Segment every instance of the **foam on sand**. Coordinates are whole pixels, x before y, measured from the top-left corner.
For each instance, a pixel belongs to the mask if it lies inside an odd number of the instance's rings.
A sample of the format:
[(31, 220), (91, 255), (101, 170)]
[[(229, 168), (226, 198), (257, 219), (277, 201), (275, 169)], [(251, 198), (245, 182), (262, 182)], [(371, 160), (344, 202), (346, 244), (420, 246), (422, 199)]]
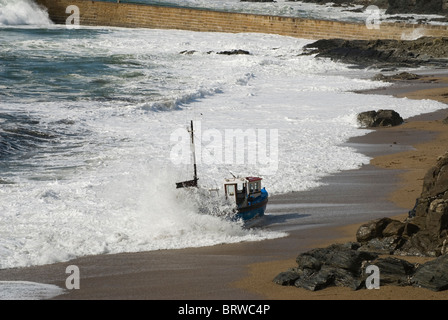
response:
[(54, 285), (25, 281), (0, 281), (0, 300), (38, 300), (49, 299), (63, 294), (65, 290), (59, 287)]

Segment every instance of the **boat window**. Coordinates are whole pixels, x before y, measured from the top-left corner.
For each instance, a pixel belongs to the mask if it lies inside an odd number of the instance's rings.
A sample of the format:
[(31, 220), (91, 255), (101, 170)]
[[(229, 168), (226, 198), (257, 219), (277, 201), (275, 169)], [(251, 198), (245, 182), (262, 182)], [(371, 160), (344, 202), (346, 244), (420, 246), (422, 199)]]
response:
[(251, 193), (255, 193), (260, 191), (260, 183), (258, 182), (253, 182), (249, 184), (249, 189), (250, 187), (249, 192)]
[(226, 185), (227, 190), (227, 194), (230, 196), (234, 196), (235, 194), (235, 185)]

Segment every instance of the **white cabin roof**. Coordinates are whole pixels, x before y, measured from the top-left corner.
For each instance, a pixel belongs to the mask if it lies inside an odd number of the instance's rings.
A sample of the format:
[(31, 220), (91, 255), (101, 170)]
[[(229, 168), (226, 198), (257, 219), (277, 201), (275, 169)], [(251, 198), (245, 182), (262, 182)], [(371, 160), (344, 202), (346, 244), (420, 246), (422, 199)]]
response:
[(237, 177), (235, 178), (226, 178), (224, 181), (225, 184), (234, 183), (244, 183), (260, 181), (263, 179), (259, 177)]

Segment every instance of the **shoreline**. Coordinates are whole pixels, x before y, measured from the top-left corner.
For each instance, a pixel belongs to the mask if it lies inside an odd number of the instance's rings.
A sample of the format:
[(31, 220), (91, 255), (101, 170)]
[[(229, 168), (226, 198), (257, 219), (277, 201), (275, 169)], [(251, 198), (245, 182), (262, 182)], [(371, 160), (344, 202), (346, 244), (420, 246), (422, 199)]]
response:
[[(374, 167), (394, 171), (399, 179), (395, 189), (389, 195), (387, 199), (396, 206), (403, 209), (403, 214), (388, 217), (399, 220), (407, 218), (407, 211), (413, 207), (416, 199), (420, 196), (424, 175), (436, 162), (438, 156), (444, 154), (448, 149), (448, 125), (441, 122), (448, 116), (448, 105), (446, 109), (405, 119), (405, 123), (396, 127), (377, 129), (365, 136), (351, 139), (351, 141), (365, 141), (371, 135), (374, 142), (382, 139), (384, 133), (394, 139), (395, 134), (406, 132), (412, 142), (412, 150), (375, 155), (369, 163)], [(275, 270), (279, 272), (269, 272), (269, 276), (273, 279), (277, 274), (296, 266), (295, 255), (292, 259), (279, 261), (270, 261), (264, 263), (249, 265), (249, 277), (233, 284), (239, 287), (258, 292), (271, 300), (406, 300), (448, 300), (448, 291), (434, 292), (426, 289), (410, 287), (384, 286), (379, 290), (365, 290), (353, 291), (349, 288), (333, 287), (314, 292), (294, 287), (282, 287), (273, 283), (267, 284), (261, 284), (256, 281), (256, 276), (262, 270)], [(448, 104), (448, 77), (437, 77), (427, 76), (431, 79), (425, 84), (437, 83), (442, 85), (435, 88), (418, 82), (404, 88), (398, 84), (396, 87), (375, 89), (366, 93), (373, 94), (391, 94), (398, 97), (406, 97), (410, 99), (431, 99)], [(356, 241), (356, 231), (362, 223), (350, 224), (333, 228), (340, 235), (331, 241), (317, 242), (314, 247), (325, 247), (331, 244)], [(398, 257), (413, 262), (423, 263), (433, 258), (423, 257), (406, 257)], [(409, 84), (409, 80), (404, 82)]]
[[(15, 281), (29, 281), (53, 284), (65, 289), (66, 271), (67, 265), (77, 265), (81, 271), (81, 290), (74, 290), (53, 298), (57, 300), (119, 299), (194, 300), (226, 299), (235, 300), (260, 300), (361, 299), (448, 299), (448, 293), (433, 293), (428, 290), (413, 288), (383, 287), (379, 290), (352, 291), (346, 288), (331, 288), (316, 292), (311, 292), (293, 287), (282, 287), (273, 283), (272, 279), (279, 273), (295, 266), (295, 258), (299, 253), (317, 246), (325, 246), (332, 243), (352, 241), (358, 225), (367, 222), (364, 217), (403, 216), (412, 208), (417, 195), (421, 190), (421, 182), (417, 178), (436, 162), (424, 152), (429, 150), (435, 154), (448, 143), (438, 143), (443, 131), (448, 140), (448, 124), (444, 131), (442, 124), (436, 128), (435, 124), (448, 112), (444, 110), (411, 118), (401, 126), (376, 130), (364, 136), (351, 139), (348, 143), (372, 155), (371, 164), (359, 169), (344, 172), (325, 178), (328, 185), (309, 192), (273, 197), (272, 203), (303, 203), (299, 210), (312, 213), (318, 211), (313, 206), (325, 200), (333, 209), (354, 214), (343, 221), (329, 225), (323, 223), (310, 228), (293, 230), (288, 237), (258, 242), (247, 242), (209, 247), (89, 256), (50, 265), (0, 270), (0, 280)], [(391, 94), (393, 88), (378, 90), (380, 94)], [(394, 194), (402, 189), (402, 199)], [(396, 132), (391, 142), (390, 130)], [(432, 144), (429, 149), (423, 149), (425, 144)], [(334, 192), (334, 186), (338, 186), (338, 192)], [(419, 98), (425, 96), (419, 91)], [(408, 167), (401, 166), (405, 161)], [(438, 94), (444, 99), (443, 92)]]

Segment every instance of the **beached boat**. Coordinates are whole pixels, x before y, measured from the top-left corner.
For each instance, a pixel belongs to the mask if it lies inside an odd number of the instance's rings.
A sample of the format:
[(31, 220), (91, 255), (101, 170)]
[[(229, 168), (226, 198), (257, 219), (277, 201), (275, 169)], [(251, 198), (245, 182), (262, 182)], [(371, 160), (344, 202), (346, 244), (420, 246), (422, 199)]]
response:
[(249, 177), (239, 178), (233, 177), (235, 178), (225, 179), (224, 186), (225, 197), (235, 203), (237, 212), (235, 218), (247, 221), (264, 215), (268, 201), (268, 193), (265, 188), (261, 188), (261, 184), (262, 178), (258, 177)]
[[(269, 196), (267, 191), (262, 185), (262, 177), (235, 177), (232, 173), (233, 178), (226, 178), (224, 181), (224, 191), (225, 199), (234, 204), (234, 214), (231, 219), (242, 219), (243, 221), (247, 221), (261, 217), (265, 214)], [(176, 188), (199, 188), (198, 184), (198, 180), (194, 142), (194, 136), (193, 121), (191, 121), (189, 132), (190, 134), (193, 157), (193, 179), (176, 183)]]

